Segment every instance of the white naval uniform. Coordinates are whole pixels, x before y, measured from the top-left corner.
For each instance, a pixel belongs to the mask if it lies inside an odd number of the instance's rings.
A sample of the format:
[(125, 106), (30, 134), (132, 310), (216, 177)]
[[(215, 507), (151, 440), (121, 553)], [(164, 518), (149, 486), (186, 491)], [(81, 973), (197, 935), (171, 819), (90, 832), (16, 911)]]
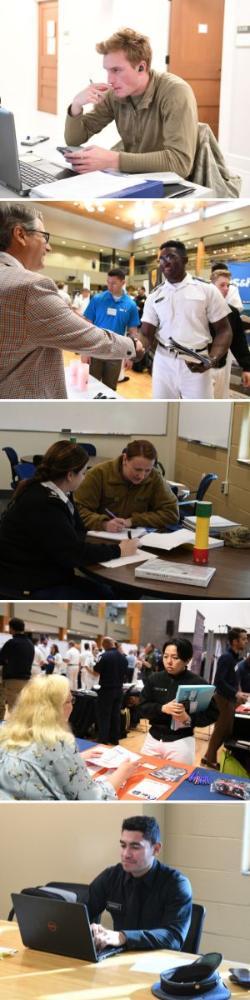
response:
[[(207, 347), (212, 341), (208, 322), (214, 323), (227, 316), (231, 310), (214, 284), (193, 277), (188, 273), (180, 283), (172, 284), (167, 280), (149, 295), (144, 306), (142, 321), (153, 325), (157, 328), (156, 338), (163, 344), (168, 346), (170, 336), (182, 345), (195, 350), (203, 350), (207, 355)], [(153, 399), (198, 399), (213, 399), (213, 385), (211, 371), (200, 374), (191, 372), (186, 363), (166, 350), (158, 344), (153, 363)]]
[(79, 650), (75, 647), (70, 647), (69, 652), (65, 655), (64, 659), (67, 663), (67, 676), (70, 686), (71, 691), (77, 690), (78, 682), (78, 675), (80, 659), (80, 654)]

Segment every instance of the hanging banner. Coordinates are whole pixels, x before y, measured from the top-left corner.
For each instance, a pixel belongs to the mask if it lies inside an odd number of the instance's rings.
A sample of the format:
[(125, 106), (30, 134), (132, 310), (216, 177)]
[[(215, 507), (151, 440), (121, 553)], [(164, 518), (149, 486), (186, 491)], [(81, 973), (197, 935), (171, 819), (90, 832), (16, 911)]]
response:
[(250, 261), (242, 263), (238, 262), (234, 262), (228, 261), (228, 266), (230, 270), (232, 277), (233, 282), (237, 285), (242, 302), (250, 304)]
[(194, 672), (200, 675), (201, 671), (201, 666), (203, 650), (205, 629), (205, 616), (197, 610), (196, 616), (194, 633), (193, 640), (193, 655), (191, 667)]

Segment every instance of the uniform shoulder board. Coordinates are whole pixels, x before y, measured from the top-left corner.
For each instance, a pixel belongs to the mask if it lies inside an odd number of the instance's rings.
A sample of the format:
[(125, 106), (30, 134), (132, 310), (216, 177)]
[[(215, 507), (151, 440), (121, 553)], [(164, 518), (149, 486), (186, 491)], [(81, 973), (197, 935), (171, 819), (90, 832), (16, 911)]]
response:
[(197, 282), (202, 283), (209, 285), (212, 283), (207, 279), (198, 277), (196, 277), (192, 276), (192, 280)]
[(152, 294), (157, 292), (164, 287), (164, 282), (160, 282), (158, 285), (153, 288), (149, 294)]

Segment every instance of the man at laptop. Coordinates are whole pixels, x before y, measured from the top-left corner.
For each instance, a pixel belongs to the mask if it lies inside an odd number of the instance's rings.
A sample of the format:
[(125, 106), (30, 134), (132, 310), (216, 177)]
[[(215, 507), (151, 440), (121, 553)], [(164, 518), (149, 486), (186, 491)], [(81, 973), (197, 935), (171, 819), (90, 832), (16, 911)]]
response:
[[(107, 84), (92, 82), (75, 96), (67, 112), (65, 131), (66, 142), (71, 146), (80, 146), (114, 120), (122, 142), (113, 151), (93, 145), (65, 155), (77, 173), (106, 169), (132, 173), (159, 171), (172, 171), (187, 179), (191, 173), (195, 155), (198, 131), (198, 120), (196, 100), (191, 87), (182, 79), (170, 73), (157, 73), (151, 69), (152, 51), (148, 37), (126, 27), (96, 45), (97, 52), (103, 55), (103, 65), (107, 75)], [(94, 103), (93, 110), (83, 114), (83, 107)]]
[[(160, 831), (156, 818), (147, 816), (132, 816), (123, 820), (120, 844), (121, 848), (121, 863), (107, 868), (98, 875), (90, 885), (88, 907), (96, 948), (100, 951), (108, 946), (123, 947), (129, 950), (140, 950), (162, 948), (181, 950), (190, 925), (192, 903), (192, 890), (188, 879), (178, 871), (159, 862), (158, 857), (161, 848)], [(98, 921), (98, 916), (105, 908), (112, 916), (114, 929), (110, 930), (102, 926)]]
[(67, 398), (62, 350), (70, 350), (96, 357), (112, 360), (135, 357), (136, 352), (140, 354), (140, 341), (135, 347), (132, 339), (97, 327), (75, 313), (59, 296), (57, 287), (51, 278), (38, 274), (40, 268), (44, 266), (46, 255), (50, 250), (49, 235), (44, 229), (43, 217), (37, 207), (16, 202), (1, 202), (0, 207), (0, 398)]

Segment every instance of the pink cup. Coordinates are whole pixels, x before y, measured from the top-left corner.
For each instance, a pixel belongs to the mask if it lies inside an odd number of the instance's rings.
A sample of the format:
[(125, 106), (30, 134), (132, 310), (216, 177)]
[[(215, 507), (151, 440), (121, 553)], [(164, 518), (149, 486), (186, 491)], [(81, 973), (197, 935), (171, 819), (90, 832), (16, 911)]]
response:
[(80, 365), (80, 364), (79, 360), (73, 360), (71, 361), (70, 362), (70, 384), (76, 386), (78, 383), (78, 373)]
[(86, 363), (80, 363), (79, 368), (78, 366), (77, 382), (77, 386), (78, 390), (82, 391), (86, 391), (88, 385), (89, 375), (89, 365)]

